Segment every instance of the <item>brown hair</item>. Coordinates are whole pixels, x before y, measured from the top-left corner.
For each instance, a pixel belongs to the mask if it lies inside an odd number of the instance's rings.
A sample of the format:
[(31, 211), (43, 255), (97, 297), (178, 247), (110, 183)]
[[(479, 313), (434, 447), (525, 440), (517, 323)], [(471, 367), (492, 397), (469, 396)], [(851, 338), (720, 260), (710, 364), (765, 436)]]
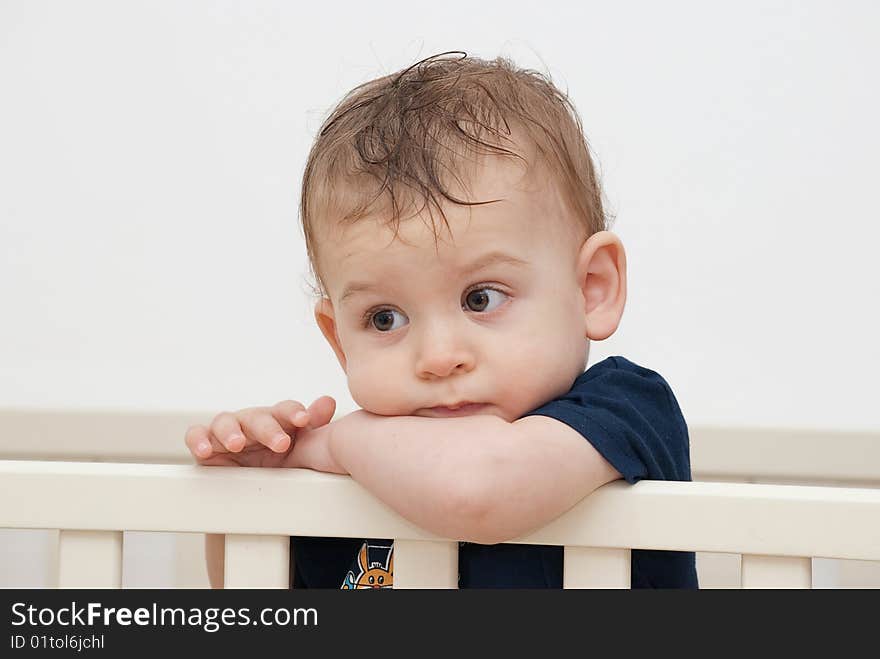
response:
[(370, 213), (378, 201), (389, 211), (387, 222), (397, 236), (402, 212), (421, 200), (420, 212), (427, 207), (433, 222), (434, 207), (449, 227), (442, 206), (443, 200), (462, 205), (481, 205), (494, 200), (470, 201), (456, 197), (449, 188), (450, 177), (464, 187), (458, 160), (466, 154), (507, 156), (527, 163), (511, 137), (511, 124), (523, 129), (559, 182), (559, 188), (573, 213), (582, 221), (587, 237), (610, 224), (605, 215), (599, 187), (580, 119), (570, 99), (540, 72), (522, 69), (502, 57), (488, 62), (457, 51), (432, 56), (398, 72), (364, 83), (347, 94), (326, 119), (310, 151), (303, 176), (300, 211), (310, 266), (320, 289), (313, 291), (321, 296), (326, 290), (317, 268), (316, 229), (320, 220), (352, 223)]

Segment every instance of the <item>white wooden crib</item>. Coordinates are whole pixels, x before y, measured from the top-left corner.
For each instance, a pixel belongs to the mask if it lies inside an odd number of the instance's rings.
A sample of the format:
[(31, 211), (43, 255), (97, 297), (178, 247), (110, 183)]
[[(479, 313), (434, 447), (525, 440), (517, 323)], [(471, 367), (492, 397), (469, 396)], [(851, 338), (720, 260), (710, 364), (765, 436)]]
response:
[[(288, 587), (289, 581), (288, 538), (291, 534), (395, 538), (394, 588), (457, 587), (457, 539), (435, 537), (401, 518), (348, 478), (308, 471), (201, 467), (193, 465), (181, 439), (186, 428), (211, 414), (157, 414), (0, 410), (0, 517), (7, 574), (0, 587), (35, 585), (9, 577), (25, 563), (42, 562), (50, 574), (43, 584), (64, 587), (206, 587), (203, 533), (226, 534), (225, 587)], [(564, 545), (564, 586), (629, 588), (631, 549), (696, 550), (701, 587), (814, 587), (818, 565), (824, 566), (823, 586), (880, 587), (880, 433), (745, 429), (691, 428), (693, 483), (641, 482), (632, 487), (622, 482), (607, 484), (555, 521), (515, 542)], [(165, 561), (173, 566), (173, 579), (158, 583), (130, 570), (134, 544), (153, 532), (169, 534)]]

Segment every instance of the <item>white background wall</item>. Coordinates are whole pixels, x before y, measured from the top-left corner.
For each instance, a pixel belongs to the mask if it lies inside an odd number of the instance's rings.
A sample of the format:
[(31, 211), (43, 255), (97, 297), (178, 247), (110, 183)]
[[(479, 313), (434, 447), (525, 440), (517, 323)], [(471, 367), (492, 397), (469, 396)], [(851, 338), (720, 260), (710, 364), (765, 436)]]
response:
[(872, 2), (621, 3), (519, 2), (366, 3), (216, 2), (4, 2), (0, 8), (0, 406), (153, 409), (217, 409), (335, 394), (343, 411), (353, 408), (342, 372), (314, 324), (306, 288), (305, 251), (296, 211), (299, 181), (309, 145), (326, 112), (352, 86), (442, 50), (462, 49), (479, 56), (507, 55), (524, 65), (548, 71), (575, 101), (598, 159), (616, 230), (629, 251), (629, 300), (622, 324), (615, 336), (594, 345), (590, 363), (618, 353), (662, 373), (672, 385), (691, 424), (880, 428), (876, 405), (880, 285), (877, 177), (880, 99), (876, 77), (880, 7)]

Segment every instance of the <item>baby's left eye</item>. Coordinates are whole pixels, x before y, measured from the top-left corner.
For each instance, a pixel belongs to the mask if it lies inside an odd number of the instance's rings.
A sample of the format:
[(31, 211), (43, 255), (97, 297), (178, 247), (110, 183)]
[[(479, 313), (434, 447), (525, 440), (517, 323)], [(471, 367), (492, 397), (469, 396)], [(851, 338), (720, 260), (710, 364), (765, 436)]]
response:
[[(497, 289), (487, 287), (483, 287), (472, 290), (466, 294), (465, 303), (471, 310), (479, 312), (491, 311), (498, 307), (508, 295)], [(497, 302), (490, 309), (489, 307), (492, 301), (492, 298), (496, 298)]]

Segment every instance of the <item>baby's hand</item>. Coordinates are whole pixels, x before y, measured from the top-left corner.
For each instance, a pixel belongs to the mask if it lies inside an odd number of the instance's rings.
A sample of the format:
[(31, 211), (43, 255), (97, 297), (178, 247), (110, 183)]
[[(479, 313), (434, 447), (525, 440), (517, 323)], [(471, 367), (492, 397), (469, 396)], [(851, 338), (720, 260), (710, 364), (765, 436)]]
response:
[(198, 425), (190, 427), (185, 434), (185, 442), (198, 464), (218, 466), (275, 467), (282, 466), (296, 438), (298, 429), (318, 428), (330, 422), (335, 412), (336, 402), (331, 396), (322, 396), (315, 400), (307, 410), (300, 402), (290, 400), (282, 401), (271, 407), (258, 407), (248, 408), (232, 413), (221, 413), (214, 418), (209, 426)]

